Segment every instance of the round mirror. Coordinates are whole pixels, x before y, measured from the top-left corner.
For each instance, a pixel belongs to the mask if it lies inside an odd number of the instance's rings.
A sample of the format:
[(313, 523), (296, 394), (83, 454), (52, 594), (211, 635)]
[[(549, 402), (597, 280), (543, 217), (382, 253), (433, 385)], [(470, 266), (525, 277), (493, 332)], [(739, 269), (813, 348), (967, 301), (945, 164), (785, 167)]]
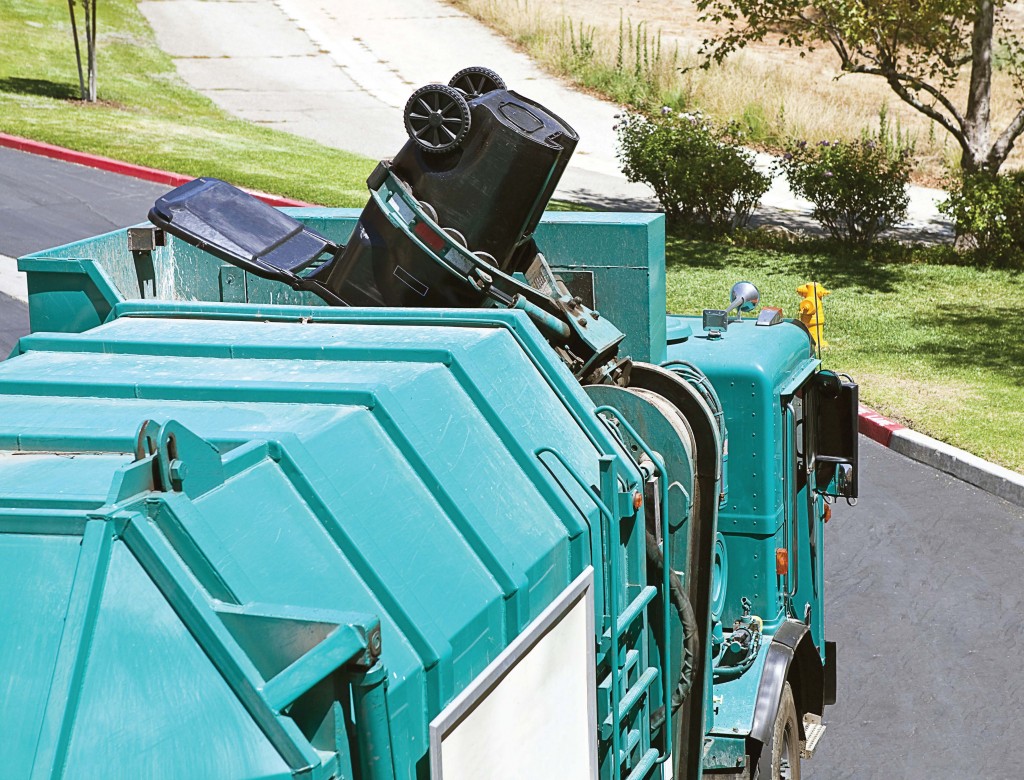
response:
[(750, 312), (759, 304), (759, 292), (755, 285), (746, 281), (740, 281), (733, 286), (730, 293), (730, 299), (733, 305), (737, 305), (740, 312)]

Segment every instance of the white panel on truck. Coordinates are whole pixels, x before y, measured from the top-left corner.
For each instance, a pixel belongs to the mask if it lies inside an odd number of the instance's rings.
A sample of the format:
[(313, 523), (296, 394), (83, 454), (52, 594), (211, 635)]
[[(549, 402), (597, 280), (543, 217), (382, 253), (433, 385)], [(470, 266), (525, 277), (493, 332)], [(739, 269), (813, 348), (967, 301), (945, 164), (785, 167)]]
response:
[(597, 755), (593, 567), (589, 567), (457, 697), (430, 724), (432, 780), (522, 780), (595, 780), (598, 775)]

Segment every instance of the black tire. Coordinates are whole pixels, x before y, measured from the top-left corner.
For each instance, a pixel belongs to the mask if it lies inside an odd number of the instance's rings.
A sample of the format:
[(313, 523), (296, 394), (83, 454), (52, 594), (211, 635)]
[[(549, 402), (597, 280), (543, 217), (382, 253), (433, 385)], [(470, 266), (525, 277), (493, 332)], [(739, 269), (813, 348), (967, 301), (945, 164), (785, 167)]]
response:
[(773, 729), (771, 743), (765, 746), (765, 753), (762, 757), (759, 775), (764, 780), (801, 780), (799, 729), (795, 702), (790, 684), (785, 682)]
[(458, 148), (468, 133), (470, 126), (470, 113), (466, 99), (458, 89), (442, 84), (431, 84), (420, 88), (411, 95), (404, 109), (405, 126), (409, 136), (423, 151), (435, 153), (448, 152)]
[(502, 78), (494, 71), (488, 68), (480, 66), (472, 66), (463, 69), (456, 73), (449, 81), (449, 86), (459, 90), (470, 99), (497, 89), (506, 89), (506, 85)]

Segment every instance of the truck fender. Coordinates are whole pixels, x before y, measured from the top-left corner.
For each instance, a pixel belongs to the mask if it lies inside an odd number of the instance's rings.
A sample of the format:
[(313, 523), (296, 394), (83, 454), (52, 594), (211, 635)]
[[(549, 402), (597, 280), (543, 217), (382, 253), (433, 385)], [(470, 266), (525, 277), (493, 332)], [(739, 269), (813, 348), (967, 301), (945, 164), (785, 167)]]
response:
[[(800, 739), (805, 739), (802, 717), (805, 713), (822, 714), (826, 691), (825, 669), (806, 624), (789, 618), (772, 637), (758, 689), (750, 737), (751, 756), (763, 752), (770, 756), (770, 742), (784, 684), (789, 681), (792, 688), (797, 710)], [(768, 751), (762, 751), (763, 746), (769, 747)]]

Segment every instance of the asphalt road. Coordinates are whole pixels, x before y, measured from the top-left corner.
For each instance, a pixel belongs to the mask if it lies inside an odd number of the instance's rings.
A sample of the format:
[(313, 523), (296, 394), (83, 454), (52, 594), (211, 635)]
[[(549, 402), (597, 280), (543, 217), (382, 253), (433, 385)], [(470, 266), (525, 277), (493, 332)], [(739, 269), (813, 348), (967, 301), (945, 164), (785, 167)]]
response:
[(0, 254), (16, 257), (145, 221), (149, 210), (156, 198), (170, 189), (166, 186), (0, 147)]
[[(155, 199), (170, 188), (165, 186), (0, 147), (0, 254), (13, 258), (145, 221), (150, 207)], [(20, 336), (28, 333), (28, 313), (26, 304), (0, 292), (0, 358), (8, 354)]]
[[(948, 780), (1017, 778), (1017, 722), (1024, 695), (1024, 675), (1018, 659), (1023, 642), (1021, 561), (1024, 557), (1024, 510), (862, 438), (861, 500), (856, 508), (837, 507), (825, 538), (828, 634), (838, 643), (838, 704), (827, 711), (828, 730), (814, 759), (804, 765), (804, 777), (813, 780)], [(0, 254), (16, 256), (143, 221), (152, 202), (167, 187), (0, 149)], [(0, 354), (5, 355), (28, 327), (26, 305), (0, 294)]]
[(1024, 510), (953, 478), (908, 459), (861, 437), (862, 497), (856, 509), (838, 507), (825, 532), (827, 634), (838, 643), (838, 703), (826, 711), (827, 730), (814, 759), (806, 763), (804, 777), (819, 780), (878, 778), (897, 780), (995, 780), (1020, 777), (1018, 721), (1024, 695), (1024, 673), (1019, 662), (1023, 642), (1021, 561), (1024, 557)]

